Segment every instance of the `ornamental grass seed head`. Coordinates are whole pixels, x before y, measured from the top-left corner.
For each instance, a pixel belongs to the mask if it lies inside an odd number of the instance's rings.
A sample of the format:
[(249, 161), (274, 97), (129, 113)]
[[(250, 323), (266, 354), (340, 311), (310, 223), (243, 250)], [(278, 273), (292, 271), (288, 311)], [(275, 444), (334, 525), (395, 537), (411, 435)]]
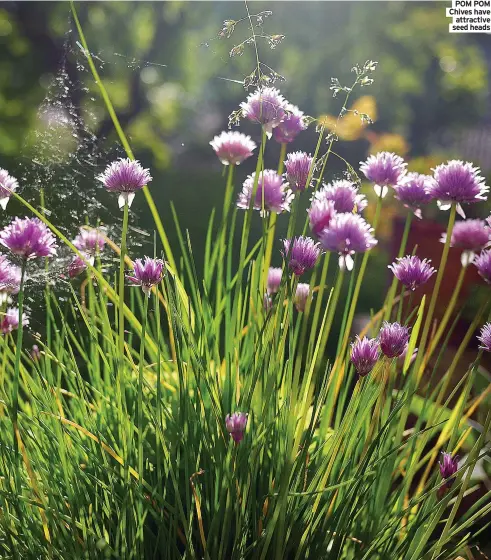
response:
[(136, 259), (134, 263), (133, 276), (128, 276), (128, 280), (135, 284), (140, 286), (145, 294), (150, 297), (152, 287), (160, 283), (164, 277), (165, 271), (165, 265), (163, 260), (151, 258), (146, 256), (143, 261), (140, 259)]
[[(257, 187), (256, 193), (253, 204), (253, 208), (260, 211), (263, 216), (270, 212), (276, 213), (289, 212), (291, 203), (294, 196), (281, 176), (274, 170), (268, 169), (260, 172)], [(237, 207), (243, 209), (249, 209), (254, 188), (256, 174), (254, 172), (244, 181), (242, 190), (239, 194), (237, 202)]]
[(251, 137), (236, 131), (223, 131), (219, 135), (214, 137), (210, 144), (215, 152), (220, 161), (224, 165), (239, 165), (248, 158), (253, 155), (253, 152), (256, 147), (255, 142), (251, 140)]
[(294, 300), (295, 306), (298, 312), (304, 312), (307, 304), (312, 295), (311, 292), (310, 285), (307, 283), (298, 283), (297, 286), (295, 295)]
[(364, 337), (360, 339), (360, 337), (356, 335), (356, 340), (351, 345), (351, 354), (350, 359), (354, 366), (358, 374), (362, 377), (370, 373), (378, 360), (380, 355), (380, 342), (376, 339), (371, 339)]
[(477, 256), (474, 258), (473, 262), (477, 268), (478, 272), (481, 276), (487, 283), (491, 284), (491, 250), (488, 249), (483, 251)]
[(457, 204), (457, 212), (465, 219), (465, 215), (461, 205), (464, 204), (475, 203), (487, 200), (487, 194), (489, 187), (485, 185), (485, 180), (480, 174), (480, 169), (474, 166), (469, 162), (464, 162), (460, 160), (452, 160), (438, 166), (434, 170), (434, 182), (431, 187), (430, 191), (434, 199), (436, 199), (441, 210), (448, 210), (452, 204)]
[(50, 257), (56, 255), (57, 244), (55, 237), (45, 224), (37, 218), (26, 218), (22, 219), (17, 217), (0, 232), (0, 244), (6, 247), (12, 253), (26, 260), (43, 257)]
[(362, 194), (360, 194), (358, 189), (351, 181), (344, 179), (340, 179), (323, 186), (315, 195), (314, 199), (333, 201), (336, 212), (341, 213), (347, 213), (354, 212), (361, 213), (367, 207), (368, 203), (366, 197)]
[(364, 174), (368, 180), (374, 183), (374, 189), (377, 195), (382, 198), (388, 193), (388, 187), (395, 187), (405, 175), (407, 165), (401, 157), (391, 152), (380, 152), (375, 155), (370, 155), (365, 162), (360, 162), (360, 169)]
[(336, 213), (333, 200), (330, 200), (313, 198), (310, 207), (307, 211), (308, 212), (310, 228), (313, 234), (318, 237), (323, 230), (328, 227)]
[(308, 125), (303, 112), (297, 107), (287, 102), (285, 105), (285, 109), (286, 113), (283, 119), (273, 130), (273, 138), (280, 143), (289, 143), (293, 142), (299, 133), (307, 128)]
[(96, 177), (105, 187), (108, 191), (119, 193), (118, 204), (120, 209), (126, 205), (131, 206), (135, 195), (135, 191), (140, 190), (149, 183), (152, 179), (148, 169), (144, 169), (137, 160), (131, 160), (127, 158), (121, 158), (108, 165), (103, 173)]
[(431, 187), (435, 180), (430, 176), (412, 172), (404, 175), (394, 187), (395, 196), (404, 206), (412, 211), (417, 218), (422, 219), (421, 207), (432, 201)]
[[(2, 315), (0, 312), (0, 332), (3, 334), (7, 334), (19, 328), (19, 309), (16, 307), (11, 307), (6, 309), (5, 313)], [(28, 326), (29, 322), (28, 316), (24, 312), (22, 315), (22, 326)]]
[(19, 187), (17, 179), (13, 177), (4, 169), (0, 167), (0, 208), (5, 210), (12, 194)]
[(380, 347), (384, 355), (390, 358), (395, 358), (401, 356), (406, 351), (409, 340), (409, 329), (406, 327), (396, 322), (392, 323), (385, 321), (380, 331), (379, 336)]
[(406, 256), (401, 258), (397, 258), (395, 262), (388, 266), (398, 280), (406, 287), (413, 291), (420, 286), (426, 283), (429, 279), (436, 271), (430, 264), (431, 261), (426, 259), (421, 260), (418, 256)]
[(248, 417), (247, 413), (240, 412), (236, 412), (231, 415), (228, 413), (225, 419), (225, 423), (227, 431), (228, 431), (236, 444), (239, 444), (243, 438), (247, 423)]
[(480, 332), (480, 336), (477, 337), (481, 344), (479, 348), (488, 352), (491, 352), (491, 323), (488, 322), (482, 327)]
[(335, 215), (328, 227), (323, 230), (319, 235), (319, 239), (323, 248), (327, 251), (337, 252), (339, 255), (339, 265), (341, 269), (352, 270), (354, 263), (352, 255), (359, 252), (364, 252), (374, 247), (378, 243), (372, 234), (373, 229), (360, 215), (351, 213), (341, 213)]
[[(476, 253), (488, 247), (491, 241), (491, 230), (486, 221), (477, 219), (469, 219), (462, 221), (456, 222), (451, 233), (450, 246), (463, 250), (461, 258), (462, 265), (466, 266), (471, 263)], [(441, 242), (445, 243), (447, 238), (446, 233), (442, 234)]]
[(282, 278), (282, 268), (278, 267), (270, 267), (268, 271), (267, 282), (267, 290), (268, 294), (273, 294), (277, 293), (280, 287)]
[(288, 268), (297, 276), (301, 276), (306, 270), (314, 267), (321, 252), (319, 244), (309, 237), (300, 236), (292, 239), (283, 239), (283, 249), (282, 253), (284, 258), (288, 263)]
[(249, 95), (246, 100), (240, 104), (243, 116), (253, 122), (261, 124), (266, 135), (270, 138), (273, 130), (276, 127), (283, 121), (286, 116), (285, 110), (288, 105), (285, 99), (276, 88), (270, 87), (261, 87)]
[(285, 162), (286, 179), (293, 192), (302, 191), (309, 187), (307, 183), (313, 160), (312, 156), (304, 152), (299, 151), (297, 152), (289, 153)]

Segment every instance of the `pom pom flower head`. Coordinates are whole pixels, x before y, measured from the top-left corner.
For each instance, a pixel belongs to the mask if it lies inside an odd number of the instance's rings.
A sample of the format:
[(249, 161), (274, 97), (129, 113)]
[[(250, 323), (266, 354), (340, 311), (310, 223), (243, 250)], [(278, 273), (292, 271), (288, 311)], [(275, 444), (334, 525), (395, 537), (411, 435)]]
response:
[(354, 263), (352, 255), (358, 252), (364, 252), (369, 250), (377, 244), (377, 240), (372, 235), (373, 230), (365, 220), (358, 214), (346, 213), (341, 213), (335, 215), (328, 227), (320, 233), (319, 238), (321, 244), (325, 250), (339, 253), (339, 266), (343, 269), (352, 270)]
[(378, 339), (369, 339), (365, 337), (361, 339), (357, 336), (355, 341), (351, 346), (351, 354), (350, 359), (354, 366), (358, 374), (362, 377), (370, 373), (378, 360), (380, 355), (380, 345)]
[(304, 152), (299, 151), (288, 154), (285, 162), (286, 178), (293, 192), (304, 190), (311, 185), (307, 185), (308, 178), (313, 161), (312, 157)]
[(285, 106), (286, 113), (282, 121), (273, 129), (273, 138), (280, 143), (291, 143), (301, 131), (305, 130), (308, 126), (304, 116), (304, 113), (295, 106), (287, 102)]
[(133, 276), (129, 276), (128, 279), (133, 283), (140, 286), (145, 294), (149, 297), (152, 287), (160, 283), (165, 273), (163, 260), (159, 259), (153, 259), (147, 256), (144, 260), (138, 259), (135, 260), (134, 265)]
[[(260, 172), (253, 204), (253, 208), (260, 211), (263, 216), (269, 212), (280, 213), (289, 211), (293, 197), (293, 193), (288, 189), (288, 185), (284, 182), (282, 177), (274, 170), (265, 170)], [(242, 209), (249, 209), (253, 193), (256, 174), (254, 173), (244, 181), (242, 190), (238, 197), (237, 206)]]
[(313, 198), (310, 208), (306, 211), (308, 212), (310, 228), (313, 234), (318, 237), (323, 230), (328, 227), (336, 213), (334, 206), (334, 202), (331, 200)]
[(365, 196), (360, 194), (356, 186), (350, 181), (342, 179), (323, 186), (315, 195), (315, 199), (333, 201), (336, 212), (341, 213), (347, 213), (355, 211), (359, 213), (365, 209), (368, 203)]
[(85, 229), (87, 228), (80, 228), (80, 232), (73, 241), (73, 245), (82, 252), (93, 257), (103, 251), (105, 243), (105, 236), (103, 232), (95, 228)]
[(19, 292), (21, 279), (21, 272), (20, 268), (10, 263), (5, 256), (0, 254), (0, 293), (15, 294)]
[(37, 218), (16, 218), (0, 232), (0, 243), (7, 248), (14, 254), (26, 260), (42, 257), (50, 257), (56, 255), (57, 246), (55, 237), (43, 222)]
[(17, 180), (13, 177), (4, 169), (0, 167), (0, 209), (1, 207), (4, 211), (12, 194), (19, 186)]
[(401, 258), (397, 258), (395, 262), (387, 267), (393, 272), (395, 277), (406, 287), (413, 291), (420, 286), (426, 283), (429, 279), (436, 271), (430, 264), (431, 261), (423, 260), (416, 256), (406, 256)]
[(267, 281), (267, 290), (268, 294), (272, 294), (277, 293), (280, 287), (282, 278), (282, 268), (276, 267), (270, 267), (268, 272)]
[(403, 205), (411, 210), (415, 216), (421, 219), (421, 207), (429, 203), (433, 198), (431, 192), (431, 187), (434, 182), (433, 178), (429, 176), (412, 172), (402, 177), (399, 183), (394, 186), (395, 196)]
[(108, 191), (119, 193), (118, 204), (121, 209), (126, 205), (131, 206), (136, 191), (141, 189), (149, 183), (152, 179), (148, 169), (144, 169), (138, 161), (121, 158), (108, 165), (104, 173), (100, 174), (97, 178), (105, 187)]
[(224, 131), (219, 135), (214, 137), (210, 144), (223, 165), (238, 165), (251, 156), (256, 146), (255, 142), (251, 140), (250, 136), (247, 136), (237, 131)]
[[(486, 221), (477, 219), (470, 219), (464, 221), (456, 222), (453, 228), (451, 235), (450, 246), (463, 250), (461, 261), (463, 266), (467, 266), (473, 259), (476, 253), (488, 247), (491, 241), (491, 230), (488, 226)], [(446, 234), (444, 233), (441, 239), (442, 244), (446, 242)]]
[(406, 327), (396, 322), (392, 323), (385, 321), (380, 331), (379, 336), (380, 347), (384, 355), (390, 358), (395, 358), (401, 356), (406, 350), (409, 339), (409, 329)]
[(491, 323), (487, 323), (481, 328), (480, 334), (477, 338), (482, 344), (478, 347), (488, 352), (491, 352)]
[(431, 188), (431, 193), (433, 198), (437, 199), (440, 209), (445, 210), (449, 209), (452, 204), (456, 204), (458, 213), (464, 218), (466, 217), (461, 205), (466, 204), (479, 202), (487, 199), (486, 193), (490, 190), (485, 184), (484, 178), (480, 174), (480, 168), (474, 167), (471, 163), (458, 160), (451, 160), (445, 164), (441, 164), (434, 169), (434, 182)]
[(236, 412), (231, 415), (227, 414), (225, 421), (226, 428), (232, 437), (235, 443), (238, 445), (243, 438), (247, 423), (248, 417), (247, 413), (240, 412)]
[(305, 311), (306, 306), (311, 296), (311, 291), (309, 283), (298, 283), (294, 299), (295, 306), (298, 312), (302, 312)]
[(242, 115), (253, 122), (261, 124), (266, 135), (270, 138), (272, 134), (273, 129), (279, 125), (284, 119), (286, 115), (285, 111), (287, 104), (284, 98), (276, 88), (265, 87), (261, 87), (247, 97), (246, 101), (241, 103)]
[(368, 180), (374, 183), (374, 189), (377, 195), (382, 198), (388, 193), (388, 187), (395, 187), (405, 175), (407, 165), (401, 157), (391, 152), (380, 152), (375, 155), (370, 155), (365, 162), (361, 162), (360, 169), (364, 174)]
[(473, 261), (478, 270), (478, 272), (481, 276), (487, 283), (491, 284), (491, 250), (486, 250), (481, 252), (479, 256), (475, 257)]
[[(6, 310), (4, 315), (0, 314), (0, 332), (3, 334), (7, 334), (19, 328), (19, 309), (15, 307), (11, 307)], [(26, 314), (23, 312), (22, 319), (22, 325), (26, 327), (29, 323), (29, 320)]]
[(320, 250), (319, 243), (316, 243), (312, 238), (300, 236), (292, 239), (287, 239), (283, 240), (283, 244), (284, 248), (282, 253), (286, 261), (287, 260), (289, 269), (297, 276), (301, 276), (306, 270), (314, 267), (320, 254)]

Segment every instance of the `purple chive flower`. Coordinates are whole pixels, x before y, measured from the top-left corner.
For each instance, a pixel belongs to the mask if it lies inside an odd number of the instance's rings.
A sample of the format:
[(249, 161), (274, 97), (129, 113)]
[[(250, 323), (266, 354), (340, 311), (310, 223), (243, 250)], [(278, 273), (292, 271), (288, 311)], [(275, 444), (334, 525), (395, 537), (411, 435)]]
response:
[(409, 339), (409, 329), (406, 327), (396, 322), (392, 323), (385, 321), (379, 333), (379, 340), (381, 349), (384, 355), (390, 358), (394, 358), (398, 357), (406, 351)]
[(481, 276), (487, 283), (491, 284), (491, 250), (485, 250), (480, 253), (480, 255), (474, 258), (473, 262), (477, 268), (478, 272)]
[[(267, 169), (260, 173), (253, 207), (261, 212), (262, 217), (269, 212), (280, 213), (290, 211), (290, 205), (293, 198), (293, 193), (288, 189), (288, 185), (284, 183), (283, 179), (276, 171)], [(237, 204), (238, 208), (247, 209), (250, 207), (255, 180), (255, 172), (244, 181), (242, 190), (238, 197)]]
[(40, 360), (41, 356), (41, 352), (39, 348), (35, 343), (32, 347), (30, 354), (31, 360), (35, 362), (37, 362)]
[(20, 268), (12, 264), (8, 261), (6, 257), (0, 254), (0, 293), (3, 292), (9, 294), (17, 294), (20, 288), (21, 276), (21, 272)]
[(297, 276), (302, 275), (305, 271), (305, 270), (313, 268), (316, 263), (321, 251), (318, 243), (316, 243), (312, 238), (300, 236), (292, 239), (293, 240), (287, 239), (283, 240), (283, 244), (284, 248), (282, 252), (284, 258), (288, 260), (288, 268)]
[(210, 144), (223, 165), (238, 165), (248, 158), (253, 155), (253, 151), (256, 147), (255, 142), (251, 140), (250, 136), (247, 136), (237, 131), (224, 131), (219, 135), (214, 137)]
[(458, 468), (458, 456), (453, 457), (450, 453), (442, 452), (442, 459), (439, 463), (439, 468), (442, 479), (443, 477), (444, 483), (442, 489), (445, 490), (449, 488), (454, 484), (455, 478), (450, 478), (457, 472)]
[[(0, 314), (0, 332), (3, 334), (7, 334), (19, 328), (19, 309), (15, 307), (11, 307), (6, 310), (4, 314)], [(22, 319), (22, 325), (26, 327), (29, 323), (29, 320), (26, 314), (23, 312)]]
[(315, 195), (315, 199), (333, 201), (336, 212), (341, 213), (347, 213), (355, 211), (358, 213), (362, 212), (366, 207), (368, 203), (365, 196), (360, 194), (356, 186), (350, 181), (342, 179), (323, 186)]
[(339, 261), (340, 268), (345, 269), (352, 270), (354, 262), (352, 256), (355, 253), (368, 251), (377, 244), (377, 240), (372, 235), (373, 229), (360, 215), (351, 213), (341, 213), (335, 215), (328, 227), (320, 233), (319, 239), (323, 248), (329, 251), (338, 252), (340, 256)]
[(323, 230), (329, 226), (336, 213), (334, 206), (334, 202), (330, 200), (313, 198), (310, 208), (307, 210), (309, 218), (310, 227), (313, 234), (318, 237)]
[(92, 258), (84, 254), (85, 260), (78, 255), (76, 255), (72, 260), (68, 266), (67, 271), (70, 278), (73, 278), (79, 275), (85, 271), (87, 267), (87, 265), (85, 261), (90, 262)]
[(272, 294), (277, 293), (280, 287), (281, 282), (282, 278), (282, 268), (276, 267), (270, 267), (268, 272), (267, 283), (267, 290), (268, 294)]
[(286, 112), (284, 119), (273, 129), (273, 138), (280, 143), (291, 143), (301, 131), (305, 130), (308, 125), (305, 119), (304, 114), (299, 108), (287, 102), (285, 106)]
[(305, 310), (307, 303), (311, 297), (311, 291), (309, 283), (298, 283), (294, 299), (295, 306), (298, 312), (303, 312)]
[(7, 248), (14, 254), (19, 256), (26, 260), (41, 257), (50, 257), (56, 255), (57, 246), (55, 237), (43, 222), (37, 218), (26, 218), (22, 219), (17, 217), (7, 226), (0, 232), (0, 243)]
[[(491, 230), (488, 226), (486, 221), (477, 219), (470, 219), (464, 221), (456, 222), (452, 231), (450, 243), (452, 247), (458, 248), (463, 250), (461, 258), (462, 265), (466, 266), (474, 259), (474, 254), (488, 247), (491, 242)], [(446, 242), (446, 233), (443, 233), (441, 240), (442, 244)]]
[(151, 176), (148, 169), (144, 169), (138, 161), (121, 158), (108, 165), (103, 173), (97, 176), (97, 179), (104, 184), (105, 188), (109, 191), (119, 193), (118, 205), (121, 209), (126, 203), (130, 207), (135, 195), (135, 191), (140, 190), (152, 180)]
[(136, 259), (134, 263), (134, 268), (133, 272), (134, 276), (128, 276), (128, 280), (142, 287), (143, 292), (149, 297), (152, 287), (160, 283), (165, 273), (163, 260), (159, 259), (154, 259), (147, 256), (143, 261), (140, 259)]
[[(408, 347), (407, 345), (405, 349), (403, 352), (397, 359), (397, 366), (401, 368), (403, 368), (407, 353)], [(418, 352), (418, 348), (414, 348), (413, 352), (409, 361), (409, 366), (413, 363), (416, 358)]]
[(243, 438), (247, 423), (248, 417), (247, 413), (240, 412), (236, 412), (231, 415), (227, 414), (225, 421), (226, 428), (232, 437), (235, 443), (238, 445)]
[(105, 244), (105, 237), (103, 232), (95, 228), (86, 229), (84, 228), (80, 228), (80, 233), (74, 238), (73, 244), (78, 250), (90, 256), (94, 256), (102, 252)]
[(17, 180), (13, 177), (4, 169), (0, 167), (0, 209), (1, 207), (4, 211), (12, 194), (19, 186)]
[(433, 178), (429, 176), (412, 172), (404, 176), (394, 187), (395, 197), (402, 202), (404, 206), (410, 209), (416, 217), (422, 219), (421, 207), (430, 202), (433, 198), (431, 192), (431, 188), (434, 182)]
[(356, 336), (356, 341), (351, 344), (351, 355), (350, 359), (354, 366), (358, 374), (362, 377), (370, 373), (378, 360), (380, 355), (380, 345), (378, 339), (369, 339), (364, 336), (361, 340), (359, 336)]
[(449, 209), (452, 203), (456, 203), (458, 213), (464, 218), (466, 217), (460, 204), (474, 203), (488, 199), (486, 195), (490, 188), (485, 185), (485, 180), (480, 174), (480, 168), (474, 167), (471, 163), (458, 160), (452, 160), (438, 166), (434, 170), (434, 182), (431, 188), (431, 193), (433, 198), (437, 199), (440, 209), (445, 210)]
[(482, 344), (478, 347), (488, 352), (491, 352), (491, 323), (487, 323), (481, 328), (480, 334), (477, 338)]
[(302, 191), (308, 186), (307, 182), (312, 164), (313, 158), (304, 152), (299, 151), (288, 154), (285, 162), (286, 178), (293, 192)]
[(405, 175), (407, 165), (401, 157), (391, 152), (380, 152), (375, 155), (370, 155), (365, 162), (360, 162), (360, 169), (364, 174), (368, 180), (374, 183), (374, 189), (377, 195), (383, 198), (388, 193), (388, 187), (395, 187)]
[(429, 279), (436, 271), (430, 264), (431, 261), (425, 259), (421, 260), (418, 256), (406, 256), (401, 258), (397, 258), (395, 262), (388, 266), (398, 280), (405, 286), (413, 291), (420, 286), (426, 283)]
[(276, 88), (261, 87), (249, 95), (246, 101), (240, 104), (243, 116), (253, 122), (261, 124), (265, 133), (270, 139), (273, 129), (283, 121), (286, 115), (285, 110), (287, 103), (284, 98)]

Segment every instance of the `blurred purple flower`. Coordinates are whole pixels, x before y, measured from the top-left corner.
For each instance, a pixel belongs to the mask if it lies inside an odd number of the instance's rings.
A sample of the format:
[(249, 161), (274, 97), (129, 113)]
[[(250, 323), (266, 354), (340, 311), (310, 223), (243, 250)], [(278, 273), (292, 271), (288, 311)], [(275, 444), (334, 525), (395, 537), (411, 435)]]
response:
[(426, 283), (429, 279), (436, 271), (430, 264), (431, 261), (423, 260), (416, 256), (406, 256), (401, 258), (397, 258), (395, 262), (388, 266), (398, 280), (405, 286), (413, 291), (420, 286)]
[(131, 206), (136, 191), (141, 189), (149, 183), (152, 179), (148, 169), (144, 169), (138, 161), (121, 158), (108, 165), (103, 173), (97, 176), (98, 180), (103, 183), (106, 189), (111, 192), (115, 192), (119, 193), (118, 203), (120, 208), (126, 205)]
[(311, 291), (309, 283), (298, 283), (294, 299), (295, 306), (298, 312), (304, 312), (308, 301), (311, 296)]
[(19, 256), (26, 260), (41, 257), (50, 257), (56, 255), (57, 246), (55, 237), (43, 222), (37, 218), (26, 218), (22, 219), (17, 217), (0, 232), (0, 243), (7, 248), (14, 254)]
[(41, 352), (39, 348), (35, 343), (32, 347), (30, 354), (31, 360), (35, 362), (39, 361), (41, 357)]
[(282, 121), (273, 129), (273, 138), (280, 143), (291, 143), (301, 131), (305, 130), (308, 126), (303, 113), (299, 108), (289, 103), (286, 103), (284, 108), (286, 113)]
[(370, 155), (365, 162), (360, 162), (360, 169), (364, 174), (368, 180), (374, 183), (374, 189), (377, 195), (383, 198), (388, 193), (388, 187), (395, 187), (405, 175), (407, 165), (401, 157), (391, 152), (380, 152), (375, 155)]
[(0, 254), (0, 292), (4, 292), (10, 294), (15, 294), (19, 292), (21, 279), (21, 269), (17, 266), (10, 263), (6, 257)]
[(288, 154), (285, 163), (286, 175), (286, 179), (290, 186), (293, 192), (306, 190), (304, 189), (308, 187), (307, 182), (313, 161), (312, 157), (304, 152), (299, 151)]
[(417, 217), (421, 219), (421, 206), (428, 204), (433, 198), (431, 192), (431, 187), (435, 180), (430, 176), (412, 172), (402, 177), (399, 183), (394, 185), (395, 197), (402, 202), (404, 206), (410, 209)]
[(488, 322), (482, 327), (480, 332), (480, 336), (477, 337), (482, 344), (478, 347), (488, 352), (491, 352), (491, 323)]
[(312, 233), (317, 237), (326, 228), (328, 227), (336, 212), (334, 206), (334, 202), (326, 199), (322, 200), (314, 198), (309, 209), (307, 210), (309, 218), (309, 222)]
[[(7, 309), (3, 315), (0, 312), (0, 332), (3, 334), (7, 334), (19, 328), (19, 309), (16, 307), (7, 308)], [(26, 314), (24, 312), (22, 318), (22, 322), (23, 326), (27, 326), (29, 324), (29, 320)]]
[(252, 138), (237, 131), (224, 131), (219, 135), (214, 137), (210, 144), (223, 165), (238, 165), (248, 158), (253, 155), (253, 151), (256, 147), (256, 143), (250, 139)]
[(465, 162), (458, 160), (452, 160), (440, 165), (434, 169), (434, 177), (435, 181), (431, 188), (431, 193), (433, 198), (437, 199), (440, 209), (444, 210), (449, 209), (452, 203), (457, 204), (457, 211), (464, 218), (466, 217), (460, 204), (474, 203), (488, 199), (486, 195), (490, 188), (485, 185), (485, 180), (480, 174), (480, 169), (474, 166), (469, 162)]
[(96, 228), (87, 229), (81, 226), (80, 233), (74, 238), (73, 245), (80, 251), (90, 256), (94, 256), (102, 252), (105, 244), (105, 236), (103, 232)]
[(325, 250), (340, 253), (339, 266), (343, 269), (352, 270), (354, 262), (352, 255), (358, 252), (364, 252), (369, 250), (377, 244), (377, 240), (372, 235), (373, 229), (360, 215), (351, 213), (341, 213), (335, 215), (328, 227), (323, 230), (319, 235), (320, 242)]
[(4, 211), (6, 208), (9, 200), (12, 194), (19, 186), (17, 180), (13, 177), (4, 169), (0, 167), (0, 206)]
[(261, 124), (265, 133), (270, 139), (273, 129), (283, 121), (286, 115), (285, 110), (287, 103), (284, 98), (276, 88), (263, 87), (248, 95), (246, 101), (240, 104), (243, 116), (253, 122)]
[[(280, 213), (290, 211), (290, 205), (293, 198), (293, 193), (288, 189), (288, 185), (282, 181), (283, 179), (276, 171), (267, 169), (260, 173), (253, 207), (264, 215), (269, 212)], [(244, 181), (242, 190), (238, 197), (237, 206), (242, 209), (249, 209), (253, 192), (255, 179), (255, 172)]]
[(359, 193), (358, 188), (350, 181), (343, 179), (334, 181), (332, 183), (325, 185), (315, 194), (314, 198), (318, 200), (324, 200), (333, 201), (336, 212), (341, 213), (349, 213), (354, 211), (360, 213), (365, 209), (368, 203), (365, 196)]
[(399, 357), (403, 352), (407, 351), (407, 346), (409, 339), (409, 329), (406, 327), (396, 322), (392, 323), (385, 321), (379, 333), (379, 340), (381, 349), (384, 355), (390, 358)]
[[(491, 240), (491, 230), (488, 226), (486, 221), (477, 219), (468, 219), (468, 220), (456, 222), (453, 228), (451, 236), (450, 245), (463, 250), (461, 259), (463, 267), (472, 262), (475, 253), (489, 247)], [(446, 233), (443, 233), (441, 240), (442, 244), (446, 242)]]
[(79, 255), (75, 255), (68, 267), (67, 271), (70, 278), (73, 278), (79, 275), (85, 271), (87, 267), (87, 265), (85, 261), (90, 262), (92, 260), (90, 256), (84, 254), (85, 262)]
[(247, 413), (240, 412), (236, 412), (231, 415), (227, 414), (225, 421), (226, 428), (232, 437), (235, 443), (238, 445), (243, 438), (247, 423), (248, 417)]
[(378, 339), (369, 339), (365, 337), (361, 338), (356, 335), (356, 341), (351, 344), (351, 354), (350, 359), (354, 366), (358, 374), (362, 377), (370, 373), (378, 360), (380, 355), (380, 345)]
[(491, 284), (491, 250), (483, 250), (479, 255), (474, 258), (473, 262), (477, 268), (478, 272), (481, 276), (487, 283)]
[(280, 287), (282, 278), (282, 268), (276, 267), (270, 267), (268, 272), (267, 283), (267, 293), (272, 294), (277, 293)]
[(164, 261), (160, 259), (154, 259), (146, 256), (143, 261), (137, 258), (134, 262), (133, 276), (128, 276), (128, 280), (135, 284), (140, 286), (145, 294), (150, 297), (152, 287), (160, 283), (164, 276), (165, 272), (164, 266)]
[(287, 239), (283, 240), (283, 244), (284, 248), (282, 252), (283, 256), (288, 262), (289, 269), (297, 276), (301, 276), (306, 270), (314, 267), (321, 252), (319, 245), (319, 243), (308, 237), (299, 236), (292, 239), (293, 240)]

